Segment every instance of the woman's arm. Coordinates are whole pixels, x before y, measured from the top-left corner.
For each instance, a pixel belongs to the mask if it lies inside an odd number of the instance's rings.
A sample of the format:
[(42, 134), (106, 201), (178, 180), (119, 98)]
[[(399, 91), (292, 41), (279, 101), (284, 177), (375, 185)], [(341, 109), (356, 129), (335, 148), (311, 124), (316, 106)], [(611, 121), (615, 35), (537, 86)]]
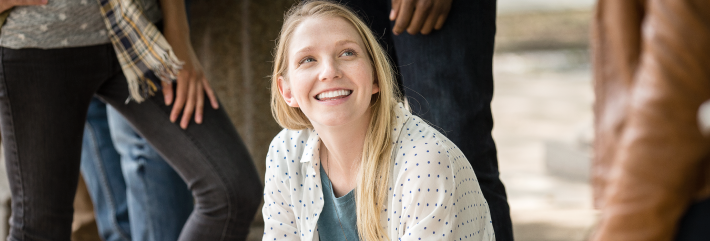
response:
[(164, 36), (173, 49), (176, 55), (184, 64), (182, 68), (178, 74), (176, 92), (173, 103), (174, 94), (172, 84), (163, 82), (163, 94), (167, 105), (173, 104), (173, 108), (170, 115), (170, 121), (175, 122), (182, 111), (183, 115), (179, 125), (184, 129), (187, 127), (194, 112), (194, 121), (199, 124), (202, 123), (202, 117), (204, 102), (204, 94), (206, 93), (211, 103), (212, 108), (218, 109), (218, 101), (207, 79), (204, 75), (203, 69), (197, 58), (191, 45), (189, 28), (187, 20), (185, 7), (183, 0), (160, 0), (164, 21)]
[(264, 200), (264, 204), (262, 211), (264, 222), (264, 235), (262, 240), (299, 240), (296, 219), (290, 199), (289, 188), (289, 179), (284, 180), (281, 175), (281, 165), (278, 166), (272, 162), (269, 162), (270, 159), (276, 159), (276, 150), (270, 148), (267, 157), (267, 165), (265, 177)]
[[(1, 1), (0, 2), (0, 13), (4, 13), (5, 11), (14, 7), (14, 6), (35, 5), (45, 5), (47, 4), (47, 0), (3, 0)], [(2, 21), (0, 21), (0, 26), (2, 23)], [(4, 14), (10, 14), (8, 13), (10, 12), (6, 13)]]
[(411, 144), (404, 143), (398, 154), (401, 157), (396, 160), (397, 165), (402, 165), (394, 180), (395, 196), (393, 203), (401, 202), (401, 206), (393, 216), (400, 220), (390, 223), (397, 226), (399, 237), (391, 237), (392, 239), (411, 240), (457, 240), (461, 238), (471, 240), (490, 240), (494, 239), (489, 209), (470, 164), (458, 148), (431, 132), (425, 131), (419, 135), (427, 136), (420, 141), (412, 139)]

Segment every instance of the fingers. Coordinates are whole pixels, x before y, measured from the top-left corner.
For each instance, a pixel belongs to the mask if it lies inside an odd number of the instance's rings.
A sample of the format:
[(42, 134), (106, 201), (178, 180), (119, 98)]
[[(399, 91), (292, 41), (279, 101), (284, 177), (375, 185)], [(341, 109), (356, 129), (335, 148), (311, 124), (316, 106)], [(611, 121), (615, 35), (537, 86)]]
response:
[(1, 1), (0, 2), (0, 13), (5, 11), (15, 6), (30, 5), (45, 5), (47, 4), (47, 0), (3, 0)]
[(436, 24), (435, 27), (436, 30), (440, 30), (443, 26), (445, 21), (446, 20), (451, 9), (451, 1), (449, 0), (442, 6), (442, 10), (439, 16)]
[(219, 104), (215, 94), (214, 93), (214, 92), (209, 84), (209, 81), (205, 78), (203, 78), (202, 84), (207, 95), (210, 100), (211, 105), (213, 109), (217, 109), (219, 108)]
[(394, 21), (397, 17), (401, 3), (401, 0), (392, 0), (392, 7), (389, 18), (391, 20), (389, 21)]
[(196, 96), (195, 117), (194, 119), (197, 124), (201, 124), (203, 119), (204, 96), (203, 86), (202, 81), (197, 81), (195, 84), (196, 92)]
[(174, 91), (171, 82), (163, 81), (161, 81), (162, 88), (162, 92), (164, 97), (164, 101), (167, 106), (171, 105), (172, 103)]
[(407, 28), (407, 32), (412, 35), (419, 33), (426, 20), (428, 19), (430, 15), (434, 15), (437, 13), (432, 10), (432, 1), (421, 0), (416, 3), (415, 10), (411, 22)]
[[(179, 124), (182, 129), (187, 129), (194, 112), (194, 119), (195, 123), (200, 124), (203, 122), (203, 118), (205, 99), (205, 92), (213, 109), (217, 109), (219, 107), (217, 99), (208, 81), (204, 76), (200, 77), (194, 77), (186, 71), (181, 71), (178, 76), (177, 85), (176, 96), (170, 116), (170, 121), (175, 123), (182, 111), (182, 116)], [(166, 88), (164, 83), (163, 88), (164, 93)], [(173, 95), (173, 93), (168, 93), (169, 95)]]
[(195, 109), (196, 103), (196, 86), (195, 82), (191, 81), (189, 85), (187, 96), (187, 101), (184, 109), (183, 110), (182, 118), (180, 124), (181, 128), (186, 129), (193, 114)]
[(420, 33), (425, 35), (431, 33), (434, 29), (438, 30), (442, 28), (446, 20), (451, 9), (452, 0), (392, 0), (392, 9), (390, 13), (390, 20), (395, 21), (393, 29), (393, 34), (398, 35), (406, 29), (409, 34), (413, 35)]
[(421, 29), (421, 34), (426, 35), (432, 32), (434, 28), (439, 16), (443, 10), (443, 6), (442, 6), (440, 1), (437, 1), (432, 7), (432, 9), (428, 15)]
[(178, 75), (176, 91), (176, 96), (170, 116), (170, 121), (174, 123), (177, 119), (185, 104), (187, 100), (187, 96), (189, 87), (188, 85), (189, 79), (189, 74), (185, 71), (181, 71)]
[(414, 10), (414, 5), (411, 1), (405, 0), (401, 0), (401, 1), (394, 27), (393, 28), (393, 34), (398, 35), (401, 33), (409, 26)]

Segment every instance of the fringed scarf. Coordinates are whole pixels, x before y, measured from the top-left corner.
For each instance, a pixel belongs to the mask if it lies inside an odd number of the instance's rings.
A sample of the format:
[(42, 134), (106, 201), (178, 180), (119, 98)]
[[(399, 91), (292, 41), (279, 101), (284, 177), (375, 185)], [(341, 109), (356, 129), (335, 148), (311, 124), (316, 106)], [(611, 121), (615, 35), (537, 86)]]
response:
[(105, 23), (108, 29), (108, 33), (129, 86), (130, 97), (127, 101), (132, 99), (139, 103), (153, 95), (162, 87), (160, 81), (171, 82), (176, 79), (183, 63), (177, 58), (168, 42), (155, 26), (144, 16), (141, 9), (131, 0), (98, 0)]

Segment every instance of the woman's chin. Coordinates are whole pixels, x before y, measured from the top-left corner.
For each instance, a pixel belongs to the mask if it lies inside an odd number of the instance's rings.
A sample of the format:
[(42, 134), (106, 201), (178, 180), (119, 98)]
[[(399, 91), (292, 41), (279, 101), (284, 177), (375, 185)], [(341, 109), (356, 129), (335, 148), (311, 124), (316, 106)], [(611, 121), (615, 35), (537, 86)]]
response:
[(335, 107), (331, 106), (323, 108), (324, 106), (313, 108), (306, 112), (304, 111), (306, 115), (315, 127), (332, 128), (346, 128), (361, 127), (362, 125), (357, 123), (364, 121), (369, 121), (369, 115), (368, 108), (359, 108), (358, 106), (346, 105), (348, 104)]
[(347, 111), (346, 113), (341, 113), (333, 112), (319, 115), (318, 118), (309, 118), (313, 124), (317, 127), (330, 128), (351, 128), (358, 125), (354, 124), (360, 119), (352, 115), (355, 114), (351, 111)]
[(323, 127), (330, 128), (347, 127), (350, 122), (351, 122), (350, 118), (334, 117), (330, 118), (323, 116), (316, 121), (319, 125)]

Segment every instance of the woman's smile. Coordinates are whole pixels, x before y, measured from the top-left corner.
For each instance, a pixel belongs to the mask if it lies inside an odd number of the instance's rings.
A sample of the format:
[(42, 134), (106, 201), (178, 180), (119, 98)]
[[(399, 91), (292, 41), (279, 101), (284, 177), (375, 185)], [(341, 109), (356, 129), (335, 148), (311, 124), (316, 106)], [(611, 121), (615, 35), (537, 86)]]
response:
[(340, 105), (346, 102), (351, 99), (350, 97), (354, 91), (345, 89), (338, 89), (336, 90), (332, 90), (324, 91), (314, 97), (318, 102), (318, 103), (323, 104), (329, 106), (335, 106)]
[(315, 96), (316, 99), (320, 101), (327, 101), (339, 99), (347, 97), (351, 94), (352, 94), (352, 90), (328, 90), (330, 91), (325, 91)]

